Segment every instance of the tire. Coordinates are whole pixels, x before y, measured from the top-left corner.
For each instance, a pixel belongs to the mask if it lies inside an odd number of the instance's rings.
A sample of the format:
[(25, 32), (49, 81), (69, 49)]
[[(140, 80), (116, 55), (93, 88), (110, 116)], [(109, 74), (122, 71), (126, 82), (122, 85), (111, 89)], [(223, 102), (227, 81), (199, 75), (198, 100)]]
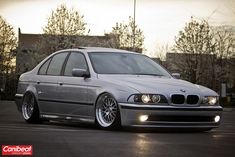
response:
[(100, 128), (105, 129), (115, 129), (120, 128), (121, 124), (120, 112), (119, 111), (118, 104), (117, 102), (113, 96), (107, 93), (103, 94), (98, 98), (95, 109), (96, 123)]
[(25, 121), (29, 123), (39, 123), (40, 121), (39, 114), (40, 116), (39, 111), (39, 109), (35, 98), (34, 94), (33, 94), (29, 92), (25, 94), (23, 99), (22, 106), (22, 115)]

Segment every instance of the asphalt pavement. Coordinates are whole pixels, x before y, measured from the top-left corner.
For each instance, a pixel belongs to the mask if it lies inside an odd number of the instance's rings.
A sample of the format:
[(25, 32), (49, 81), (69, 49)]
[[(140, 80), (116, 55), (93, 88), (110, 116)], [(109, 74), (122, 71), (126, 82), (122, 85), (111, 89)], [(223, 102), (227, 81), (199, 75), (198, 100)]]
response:
[(140, 130), (136, 131), (135, 129), (127, 130), (108, 131), (98, 129), (92, 125), (77, 123), (57, 122), (53, 121), (40, 124), (29, 124), (25, 123), (21, 115), (17, 110), (14, 102), (4, 101), (0, 101), (0, 145), (33, 145), (33, 156), (38, 157), (68, 157), (72, 156), (77, 157), (111, 157), (115, 156), (120, 157), (146, 157), (144, 156), (160, 157), (231, 157), (235, 156), (235, 109), (226, 109), (223, 113), (222, 122), (220, 127), (209, 132), (173, 132), (169, 131), (167, 132), (156, 130)]

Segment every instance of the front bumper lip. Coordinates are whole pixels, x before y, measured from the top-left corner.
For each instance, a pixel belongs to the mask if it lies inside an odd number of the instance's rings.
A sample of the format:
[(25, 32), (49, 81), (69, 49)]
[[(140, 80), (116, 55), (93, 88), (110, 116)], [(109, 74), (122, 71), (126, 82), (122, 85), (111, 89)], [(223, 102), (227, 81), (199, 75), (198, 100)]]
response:
[(141, 105), (137, 104), (123, 103), (119, 103), (119, 105), (120, 105), (122, 109), (141, 110), (159, 110), (176, 111), (223, 111), (223, 108), (220, 106), (195, 106), (197, 107), (193, 106), (191, 107), (187, 106), (185, 107), (179, 106), (163, 105)]
[[(204, 117), (214, 117), (218, 115), (221, 116), (223, 109), (221, 106), (191, 106), (193, 107), (186, 106), (182, 106), (162, 105), (164, 104), (158, 105), (145, 105), (126, 103), (119, 103), (121, 116), (122, 125), (125, 126), (141, 127), (174, 128), (215, 128), (219, 126), (220, 122), (214, 122), (214, 120), (208, 120), (205, 118), (205, 120), (198, 120)], [(150, 117), (156, 117), (156, 119), (152, 118), (144, 122), (139, 122), (139, 116), (142, 115), (147, 115)], [(173, 118), (171, 120), (171, 117), (181, 117), (179, 121), (178, 121)], [(157, 117), (166, 117), (164, 118), (159, 120)], [(190, 117), (196, 117), (192, 119), (192, 121), (188, 119)]]

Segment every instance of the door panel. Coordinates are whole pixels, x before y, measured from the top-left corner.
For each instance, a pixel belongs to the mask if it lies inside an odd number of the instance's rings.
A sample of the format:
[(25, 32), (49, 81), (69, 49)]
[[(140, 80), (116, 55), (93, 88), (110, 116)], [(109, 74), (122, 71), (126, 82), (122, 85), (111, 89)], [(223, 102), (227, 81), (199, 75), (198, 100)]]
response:
[(62, 107), (60, 109), (60, 113), (71, 115), (80, 115), (84, 116), (87, 115), (87, 107), (92, 104), (88, 104), (87, 101), (87, 85), (85, 80), (81, 77), (69, 77), (63, 76), (65, 77), (60, 77), (59, 80), (60, 84), (58, 88), (59, 96), (59, 101), (63, 103)]
[(57, 109), (56, 104), (54, 101), (57, 97), (57, 93), (58, 83), (57, 85), (58, 80), (58, 76), (53, 76), (41, 75), (43, 76), (38, 76), (36, 81), (37, 81), (36, 87), (38, 95), (38, 101), (40, 110), (43, 114), (44, 112), (48, 113), (52, 113), (57, 112), (56, 109)]
[(86, 61), (85, 57), (82, 53), (76, 52), (71, 52), (70, 56), (69, 56), (66, 64), (64, 70), (63, 75), (65, 76), (61, 76), (58, 81), (59, 81), (58, 91), (59, 93), (59, 100), (62, 104), (63, 102), (63, 107), (59, 109), (61, 113), (71, 115), (75, 115), (86, 116), (88, 112), (87, 111), (88, 106), (92, 104), (87, 103), (87, 81), (88, 80), (83, 77), (76, 77), (72, 76), (72, 69), (76, 68), (81, 69), (88, 70)]
[(63, 66), (66, 58), (69, 53), (70, 52), (61, 52), (63, 53), (58, 53), (46, 61), (45, 62), (40, 68), (38, 74), (35, 78), (36, 83), (36, 87), (38, 95), (38, 98), (39, 108), (42, 113), (59, 113), (61, 106), (61, 104), (57, 103), (58, 97), (58, 78), (60, 77), (62, 69)]

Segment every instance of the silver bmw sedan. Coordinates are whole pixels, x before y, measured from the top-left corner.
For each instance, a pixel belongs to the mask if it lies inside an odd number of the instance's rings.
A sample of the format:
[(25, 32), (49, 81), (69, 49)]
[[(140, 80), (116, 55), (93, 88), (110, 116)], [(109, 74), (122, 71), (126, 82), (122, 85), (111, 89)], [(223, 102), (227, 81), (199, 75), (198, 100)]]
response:
[(91, 47), (85, 47), (83, 48), (62, 50), (54, 53), (47, 57), (32, 70), (21, 75), (19, 79), (16, 100), (17, 108), (21, 113), (26, 122), (35, 123), (45, 119), (60, 119), (81, 121), (95, 123), (102, 128), (115, 128), (120, 126), (141, 127), (176, 128), (192, 128), (204, 130), (210, 130), (219, 126), (222, 109), (218, 101), (218, 94), (211, 89), (182, 80), (174, 78), (170, 73), (161, 66), (146, 56), (138, 53), (115, 49)]

